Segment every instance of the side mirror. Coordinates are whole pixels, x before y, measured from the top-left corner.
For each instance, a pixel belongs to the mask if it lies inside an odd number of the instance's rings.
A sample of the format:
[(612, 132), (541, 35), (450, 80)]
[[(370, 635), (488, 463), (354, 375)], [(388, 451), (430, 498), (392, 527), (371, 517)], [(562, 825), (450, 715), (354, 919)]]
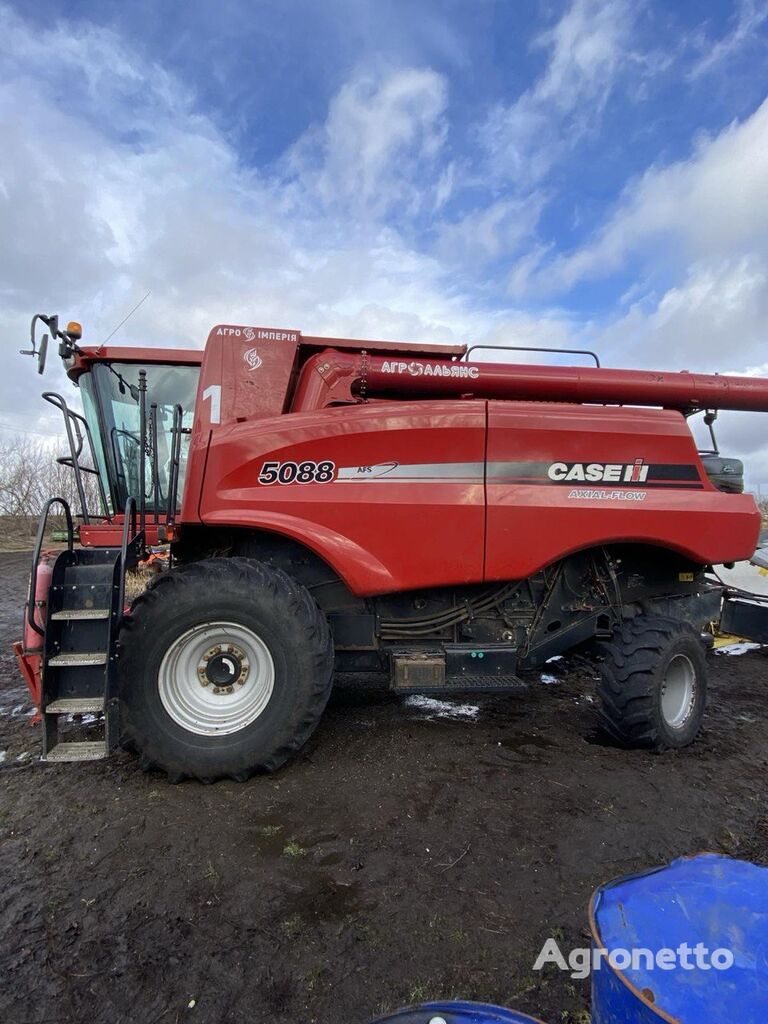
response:
[(37, 357), (38, 373), (42, 375), (45, 367), (49, 335), (45, 333), (41, 339), (39, 349), (36, 344), (36, 325), (39, 320), (48, 328), (54, 338), (60, 333), (58, 329), (58, 315), (51, 315), (37, 314), (31, 319), (30, 334), (30, 350), (21, 350), (21, 354)]
[(44, 334), (42, 337), (39, 350), (37, 354), (38, 360), (38, 374), (42, 375), (44, 371), (45, 367), (48, 343), (49, 338), (48, 334)]

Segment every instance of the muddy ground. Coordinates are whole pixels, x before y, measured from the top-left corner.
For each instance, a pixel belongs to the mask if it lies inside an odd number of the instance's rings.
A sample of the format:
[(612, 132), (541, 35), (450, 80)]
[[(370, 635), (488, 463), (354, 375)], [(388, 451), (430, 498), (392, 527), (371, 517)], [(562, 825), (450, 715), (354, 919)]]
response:
[(121, 1024), (263, 1024), (359, 1024), (398, 1005), (439, 997), (461, 997), (507, 1004), (552, 1024), (588, 1022), (588, 986), (550, 968), (537, 975), (531, 967), (546, 937), (555, 936), (564, 948), (585, 945), (588, 899), (593, 888), (606, 879), (706, 848), (768, 862), (768, 813), (765, 778), (768, 756), (768, 660), (764, 651), (713, 656), (710, 710), (701, 740), (684, 752), (660, 756), (605, 747), (596, 732), (590, 680), (559, 662), (549, 666), (558, 681), (538, 684), (528, 696), (481, 698), (477, 714), (420, 707), (382, 693), (337, 692), (319, 729), (299, 758), (274, 776), (206, 787), (190, 782), (171, 787), (160, 774), (144, 775), (130, 755), (83, 765), (42, 766), (36, 759), (40, 738), (8, 647), (16, 636), (29, 556), (3, 553), (0, 558), (0, 774), (0, 1016), (4, 1024)]

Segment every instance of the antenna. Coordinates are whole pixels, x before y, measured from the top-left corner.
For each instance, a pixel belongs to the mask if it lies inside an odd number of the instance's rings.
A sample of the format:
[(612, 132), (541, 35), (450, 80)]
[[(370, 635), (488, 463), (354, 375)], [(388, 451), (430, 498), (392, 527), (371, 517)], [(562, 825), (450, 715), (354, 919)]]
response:
[(132, 316), (150, 295), (151, 291), (150, 289), (143, 297), (108, 335), (101, 344), (103, 347), (114, 335)]

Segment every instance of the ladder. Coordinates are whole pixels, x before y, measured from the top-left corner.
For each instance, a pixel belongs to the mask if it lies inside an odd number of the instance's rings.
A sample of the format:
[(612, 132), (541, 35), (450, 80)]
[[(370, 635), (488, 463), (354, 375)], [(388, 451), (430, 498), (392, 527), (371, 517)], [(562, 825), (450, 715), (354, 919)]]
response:
[[(131, 496), (126, 503), (122, 542), (119, 548), (74, 548), (71, 512), (65, 499), (54, 498), (49, 501), (41, 518), (33, 561), (27, 622), (42, 636), (42, 680), (40, 710), (42, 721), (42, 762), (88, 761), (104, 758), (119, 745), (119, 707), (116, 672), (116, 647), (120, 623), (123, 617), (126, 570), (136, 565), (143, 552), (143, 534), (136, 530), (136, 501)], [(67, 520), (68, 546), (55, 559), (48, 598), (45, 629), (41, 631), (33, 619), (37, 569), (49, 510), (54, 503), (62, 506)], [(61, 734), (60, 724), (68, 716), (86, 714), (103, 715), (103, 735), (99, 740), (83, 742), (68, 741)]]

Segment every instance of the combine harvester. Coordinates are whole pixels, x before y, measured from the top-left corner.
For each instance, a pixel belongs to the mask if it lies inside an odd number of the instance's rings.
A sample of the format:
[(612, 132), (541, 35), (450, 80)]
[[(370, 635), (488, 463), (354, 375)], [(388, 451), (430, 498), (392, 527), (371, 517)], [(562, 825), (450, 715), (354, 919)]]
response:
[[(726, 594), (705, 577), (711, 565), (749, 559), (755, 551), (761, 520), (754, 499), (743, 492), (741, 462), (697, 449), (687, 419), (701, 412), (711, 428), (717, 409), (768, 411), (768, 380), (600, 368), (471, 362), (464, 346), (431, 346), (302, 336), (298, 331), (234, 325), (214, 326), (203, 351), (81, 346), (79, 324), (60, 330), (55, 315), (33, 318), (31, 351), (43, 369), (48, 334), (36, 348), (35, 325), (44, 322), (83, 401), (84, 417), (56, 393), (42, 395), (62, 412), (82, 508), (77, 528), (66, 502), (52, 497), (40, 523), (18, 660), (43, 721), (43, 761), (102, 758), (121, 745), (140, 754), (143, 766), (164, 768), (170, 778), (243, 779), (256, 769), (276, 769), (306, 742), (321, 717), (336, 674), (385, 673), (398, 694), (523, 690), (520, 673), (573, 648), (589, 646), (600, 664), (601, 724), (619, 744), (659, 749), (683, 747), (697, 736), (705, 706), (707, 670), (702, 632), (722, 615), (727, 631), (768, 642), (766, 605)], [(140, 565), (153, 545), (170, 543), (170, 566), (127, 608), (125, 575)], [(104, 741), (71, 743), (58, 735), (62, 715), (104, 713)], [(52, 506), (67, 517), (67, 551), (43, 552), (45, 523)], [(88, 508), (84, 473), (94, 474), (101, 507)]]

